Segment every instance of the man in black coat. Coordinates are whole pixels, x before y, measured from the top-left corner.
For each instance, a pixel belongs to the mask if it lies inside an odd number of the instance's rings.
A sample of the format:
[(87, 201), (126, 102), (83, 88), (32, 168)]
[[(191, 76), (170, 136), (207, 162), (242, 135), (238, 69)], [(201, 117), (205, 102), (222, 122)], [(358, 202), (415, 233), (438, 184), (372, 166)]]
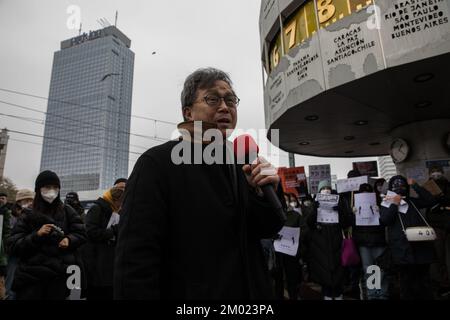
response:
[[(128, 181), (121, 216), (116, 254), (114, 290), (115, 299), (268, 299), (272, 297), (267, 267), (265, 263), (260, 240), (273, 237), (281, 228), (283, 223), (259, 191), (259, 186), (271, 184), (278, 188), (279, 178), (276, 174), (264, 175), (260, 171), (271, 164), (256, 163), (251, 165), (219, 164), (207, 164), (205, 160), (198, 164), (181, 163), (177, 165), (171, 153), (180, 147), (190, 147), (204, 150), (209, 146), (206, 141), (188, 140), (183, 133), (183, 141), (171, 141), (149, 150), (140, 157)], [(202, 121), (203, 126), (207, 124), (220, 130), (222, 144), (226, 145), (227, 134), (235, 128), (237, 119), (237, 105), (239, 101), (233, 89), (228, 75), (216, 69), (209, 68), (197, 70), (186, 79), (182, 95), (182, 108), (185, 121)]]

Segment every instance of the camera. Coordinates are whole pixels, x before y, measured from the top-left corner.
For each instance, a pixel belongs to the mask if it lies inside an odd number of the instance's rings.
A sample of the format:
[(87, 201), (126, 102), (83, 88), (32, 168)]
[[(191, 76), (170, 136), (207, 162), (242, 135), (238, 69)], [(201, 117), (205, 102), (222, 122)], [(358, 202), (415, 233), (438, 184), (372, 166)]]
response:
[(52, 225), (52, 230), (49, 235), (50, 237), (58, 239), (63, 239), (65, 235), (64, 231), (59, 227), (55, 225)]

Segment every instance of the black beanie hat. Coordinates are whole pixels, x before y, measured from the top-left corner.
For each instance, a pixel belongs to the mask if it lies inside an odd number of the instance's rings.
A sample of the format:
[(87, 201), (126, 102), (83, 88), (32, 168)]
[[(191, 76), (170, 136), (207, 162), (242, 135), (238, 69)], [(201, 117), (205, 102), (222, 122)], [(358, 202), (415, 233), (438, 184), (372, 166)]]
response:
[(47, 185), (54, 185), (59, 187), (57, 188), (61, 188), (60, 183), (59, 177), (54, 172), (50, 171), (42, 171), (38, 176), (35, 183), (35, 191), (38, 192), (43, 187)]
[(79, 201), (79, 197), (77, 193), (72, 191), (72, 192), (67, 193), (66, 196), (66, 200), (70, 199), (71, 200)]
[(115, 185), (122, 182), (125, 183), (127, 183), (127, 179), (125, 178), (120, 178), (116, 180), (113, 185)]
[(354, 169), (352, 170), (350, 170), (347, 175), (347, 178), (351, 178), (360, 177), (361, 175), (361, 174), (358, 170)]
[(402, 181), (406, 188), (406, 192), (408, 195), (410, 191), (410, 187), (406, 178), (400, 175), (397, 175), (390, 178), (388, 185), (388, 189), (392, 191), (394, 181), (397, 180), (402, 180)]

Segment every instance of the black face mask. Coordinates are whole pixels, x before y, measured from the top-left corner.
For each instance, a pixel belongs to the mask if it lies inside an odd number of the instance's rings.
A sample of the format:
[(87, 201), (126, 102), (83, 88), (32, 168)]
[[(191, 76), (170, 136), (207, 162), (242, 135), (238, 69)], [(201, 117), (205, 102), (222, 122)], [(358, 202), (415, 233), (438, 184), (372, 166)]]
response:
[(404, 180), (400, 179), (395, 179), (392, 183), (392, 191), (401, 196), (402, 196), (406, 197), (408, 194), (408, 187), (407, 183)]

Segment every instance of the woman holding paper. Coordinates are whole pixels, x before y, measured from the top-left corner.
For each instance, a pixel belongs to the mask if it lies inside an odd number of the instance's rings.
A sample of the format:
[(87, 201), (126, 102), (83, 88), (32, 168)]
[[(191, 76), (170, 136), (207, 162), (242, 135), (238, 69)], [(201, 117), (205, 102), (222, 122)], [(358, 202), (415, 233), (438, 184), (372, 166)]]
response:
[[(305, 241), (309, 271), (311, 281), (320, 284), (322, 288), (322, 293), (325, 300), (343, 300), (343, 290), (344, 270), (341, 264), (341, 251), (343, 238), (342, 233), (343, 229), (351, 225), (350, 215), (351, 213), (348, 204), (344, 198), (340, 197), (332, 192), (330, 181), (320, 181), (318, 189), (321, 195), (316, 195), (315, 210), (306, 219), (308, 231)], [(334, 200), (320, 202), (320, 199), (325, 199), (332, 194), (337, 202), (331, 207), (328, 205)]]
[[(405, 230), (412, 227), (416, 227), (427, 226), (427, 221), (418, 209), (430, 207), (435, 203), (430, 193), (421, 187), (412, 179), (407, 179), (402, 176), (393, 176), (389, 182), (389, 191), (382, 204), (380, 212), (380, 219), (381, 223), (387, 226), (388, 238), (388, 244), (392, 254), (393, 263), (397, 266), (399, 272), (400, 284), (400, 291), (401, 299), (432, 299), (431, 283), (430, 276), (430, 265), (434, 260), (434, 254), (433, 241), (426, 240), (422, 241), (414, 241), (408, 240)], [(412, 198), (409, 196), (410, 192), (411, 187), (419, 196), (419, 198)]]
[[(376, 264), (376, 259), (381, 256), (386, 249), (386, 240), (385, 227), (380, 225), (379, 218), (379, 203), (377, 203), (377, 197), (370, 184), (365, 183), (360, 185), (359, 192), (355, 195), (354, 218), (353, 238), (358, 247), (363, 267), (363, 287), (364, 289), (368, 278), (371, 274), (368, 267)], [(381, 287), (378, 289), (367, 288), (367, 300), (384, 299), (388, 299), (388, 283), (384, 271), (381, 271)]]

